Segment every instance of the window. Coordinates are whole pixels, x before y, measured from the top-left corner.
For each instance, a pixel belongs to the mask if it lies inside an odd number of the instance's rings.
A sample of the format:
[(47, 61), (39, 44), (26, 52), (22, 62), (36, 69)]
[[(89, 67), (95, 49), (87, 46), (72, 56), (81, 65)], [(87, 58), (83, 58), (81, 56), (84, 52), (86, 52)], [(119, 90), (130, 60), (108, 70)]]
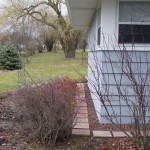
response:
[(101, 41), (101, 10), (100, 7), (97, 13), (97, 45), (100, 45)]
[(97, 36), (97, 41), (98, 45), (100, 45), (101, 35), (101, 27), (98, 27)]
[(120, 2), (119, 7), (119, 43), (140, 43), (138, 44), (145, 43), (150, 43), (150, 2)]

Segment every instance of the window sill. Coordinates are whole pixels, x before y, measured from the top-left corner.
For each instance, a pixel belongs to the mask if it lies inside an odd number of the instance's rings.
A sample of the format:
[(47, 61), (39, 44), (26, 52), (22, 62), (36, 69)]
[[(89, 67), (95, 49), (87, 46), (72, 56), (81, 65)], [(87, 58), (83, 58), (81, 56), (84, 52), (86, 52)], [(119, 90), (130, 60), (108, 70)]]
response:
[(124, 47), (123, 44), (118, 44), (117, 46), (116, 44), (116, 49), (119, 49), (117, 50), (121, 49), (122, 51), (123, 47), (127, 48), (125, 49), (130, 51), (131, 50), (144, 51), (150, 51), (150, 44), (124, 44)]
[[(150, 44), (124, 44), (125, 47), (150, 47)], [(123, 47), (123, 44), (117, 44), (121, 47)]]

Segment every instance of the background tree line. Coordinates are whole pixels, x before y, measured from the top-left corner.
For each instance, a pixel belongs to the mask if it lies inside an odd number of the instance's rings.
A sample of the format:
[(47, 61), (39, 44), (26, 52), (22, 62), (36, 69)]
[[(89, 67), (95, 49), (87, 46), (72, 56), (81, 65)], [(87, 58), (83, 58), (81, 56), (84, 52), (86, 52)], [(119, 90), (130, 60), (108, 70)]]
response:
[[(1, 24), (3, 25), (3, 29), (0, 33), (0, 41), (2, 45), (8, 41), (11, 41), (17, 48), (25, 50), (29, 55), (33, 55), (36, 49), (41, 53), (43, 50), (43, 48), (46, 48), (48, 52), (51, 52), (54, 47), (54, 50), (61, 48), (64, 52), (65, 58), (75, 58), (75, 52), (79, 45), (85, 45), (84, 35), (82, 31), (74, 31), (66, 12), (65, 8), (66, 9), (64, 0), (43, 0), (39, 1), (33, 0), (34, 1), (16, 0), (7, 0), (7, 2), (3, 9), (1, 17)], [(80, 41), (84, 41), (83, 43)], [(55, 47), (54, 45), (55, 42)]]

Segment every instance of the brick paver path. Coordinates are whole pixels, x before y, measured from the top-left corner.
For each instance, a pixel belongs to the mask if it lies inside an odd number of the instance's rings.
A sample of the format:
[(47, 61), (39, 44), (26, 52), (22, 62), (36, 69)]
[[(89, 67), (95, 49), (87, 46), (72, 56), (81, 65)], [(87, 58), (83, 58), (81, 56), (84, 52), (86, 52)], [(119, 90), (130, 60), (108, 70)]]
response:
[[(128, 136), (124, 133), (119, 131), (97, 131), (99, 130), (95, 131), (92, 131), (90, 132), (89, 126), (88, 113), (87, 104), (85, 96), (84, 84), (82, 83), (81, 83), (77, 84), (77, 85), (79, 89), (79, 94), (76, 98), (77, 102), (77, 107), (78, 113), (76, 118), (74, 122), (75, 124), (73, 131), (72, 129), (72, 134), (76, 135), (92, 135), (90, 134), (91, 132), (93, 137), (110, 137), (108, 138), (113, 137), (124, 137)], [(127, 132), (129, 136), (130, 135), (131, 136), (129, 132)], [(150, 132), (149, 135), (150, 137)]]
[(75, 135), (90, 135), (89, 124), (88, 116), (87, 103), (85, 98), (85, 94), (84, 85), (83, 83), (78, 83), (77, 85), (79, 89), (79, 95), (76, 97), (77, 101), (77, 108), (78, 112), (77, 117), (74, 123), (75, 123), (74, 129), (73, 129), (72, 133)]

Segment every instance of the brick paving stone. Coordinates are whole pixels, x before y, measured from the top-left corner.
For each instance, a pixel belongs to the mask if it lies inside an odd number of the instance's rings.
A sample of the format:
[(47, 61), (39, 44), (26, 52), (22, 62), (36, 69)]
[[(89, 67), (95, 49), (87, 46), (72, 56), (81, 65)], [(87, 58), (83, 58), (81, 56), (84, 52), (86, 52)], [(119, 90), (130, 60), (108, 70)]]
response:
[(85, 98), (81, 99), (79, 98), (78, 100), (76, 97), (76, 102), (77, 106), (81, 104), (82, 103), (86, 103)]
[(80, 97), (76, 97), (77, 102), (80, 102), (78, 103), (82, 102), (86, 102), (85, 99), (85, 97), (84, 97), (78, 96)]
[(79, 109), (84, 110), (88, 110), (86, 106), (83, 106)]
[(74, 123), (89, 123), (88, 118), (79, 118), (75, 120)]
[[(127, 137), (127, 135), (125, 133), (117, 131), (113, 131), (112, 133), (114, 137)], [(129, 132), (127, 132), (128, 135), (132, 137), (131, 133)]]
[(84, 89), (80, 87), (77, 88), (79, 89), (78, 92), (80, 94), (85, 94), (84, 91)]
[(77, 103), (77, 106), (87, 107), (87, 103), (85, 102), (80, 102), (82, 103)]
[(78, 96), (77, 95), (76, 100), (77, 103), (86, 102), (85, 98), (83, 97)]
[(85, 106), (78, 106), (77, 105), (76, 110), (81, 111), (79, 110), (83, 110), (87, 111), (87, 107)]
[(83, 88), (84, 84), (82, 83), (77, 83), (78, 86), (82, 86)]
[(83, 106), (84, 107), (79, 107), (76, 109), (83, 111), (87, 111), (88, 110), (86, 106), (85, 107)]
[(88, 111), (83, 109), (79, 109), (78, 112), (78, 114), (88, 114)]
[(78, 114), (88, 114), (87, 110), (78, 110)]
[(80, 94), (84, 93), (82, 94), (85, 94), (85, 90), (84, 89), (78, 88), (78, 93)]
[(79, 86), (78, 84), (78, 88), (80, 91), (84, 91), (84, 87), (83, 86)]
[(112, 137), (111, 133), (109, 132), (111, 131), (93, 131), (93, 137)]
[(77, 114), (77, 118), (88, 118), (88, 114)]
[(74, 127), (74, 129), (89, 129), (89, 123), (77, 123)]
[(72, 129), (72, 134), (79, 135), (90, 135), (89, 124), (88, 116), (87, 103), (85, 97), (84, 84), (77, 84), (80, 91), (78, 96), (76, 96), (77, 108), (77, 112), (78, 110), (76, 120), (74, 122), (75, 125), (73, 131)]
[(88, 129), (73, 129), (72, 132), (73, 135), (81, 135), (90, 136), (90, 130)]
[(83, 88), (83, 86), (78, 84), (77, 83), (78, 88), (81, 88), (79, 89)]

